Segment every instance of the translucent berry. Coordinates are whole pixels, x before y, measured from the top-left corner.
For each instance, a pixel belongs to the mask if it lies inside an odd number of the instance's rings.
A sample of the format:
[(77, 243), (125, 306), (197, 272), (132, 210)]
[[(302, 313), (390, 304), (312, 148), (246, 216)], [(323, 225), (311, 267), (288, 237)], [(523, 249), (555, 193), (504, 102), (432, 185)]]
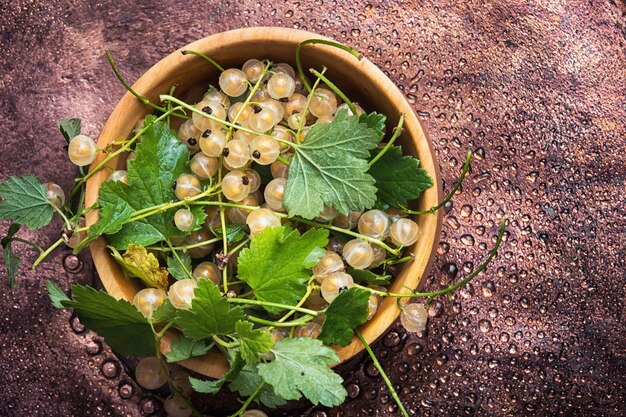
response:
[(390, 233), (390, 237), (393, 244), (400, 247), (401, 246), (405, 247), (411, 245), (417, 241), (419, 232), (419, 227), (417, 223), (412, 220), (402, 218), (397, 221), (391, 225)]
[(233, 123), (246, 124), (249, 119), (250, 115), (254, 112), (250, 105), (246, 105), (242, 102), (237, 102), (231, 106), (228, 112), (228, 120)]
[(202, 152), (206, 155), (210, 157), (217, 157), (222, 155), (223, 150), (226, 145), (227, 140), (225, 135), (221, 128), (219, 129), (209, 129), (204, 131), (200, 136), (199, 141), (199, 145)]
[(140, 360), (135, 369), (135, 378), (137, 383), (144, 388), (151, 390), (157, 389), (164, 385), (167, 381), (167, 377), (164, 372), (162, 365), (156, 357), (148, 357)]
[(286, 120), (294, 113), (302, 113), (306, 105), (307, 97), (302, 94), (296, 93), (291, 95), (288, 101), (282, 104), (284, 112), (283, 115), (283, 119)]
[(241, 140), (236, 139), (228, 142), (227, 143), (222, 152), (225, 162), (230, 166), (234, 168), (240, 168), (246, 165), (250, 160), (250, 151), (249, 147), (247, 143)]
[(267, 90), (269, 94), (272, 98), (277, 99), (287, 98), (291, 96), (294, 92), (296, 87), (295, 80), (290, 76), (285, 74), (277, 73), (270, 78), (267, 84)]
[(127, 184), (128, 184), (128, 174), (126, 170), (117, 170), (112, 172), (108, 179), (110, 181), (121, 182)]
[(283, 74), (287, 75), (293, 79), (295, 79), (295, 71), (292, 66), (286, 63), (276, 63), (272, 68), (273, 73)]
[(250, 152), (253, 160), (261, 165), (268, 165), (275, 162), (280, 153), (280, 147), (278, 142), (273, 138), (267, 135), (259, 135), (250, 143)]
[(185, 245), (200, 245), (195, 247), (187, 249), (187, 252), (191, 258), (197, 259), (202, 258), (206, 256), (210, 253), (213, 248), (214, 243), (206, 243), (214, 238), (211, 232), (205, 229), (200, 229), (191, 233), (185, 240)]
[(193, 175), (189, 174), (183, 173), (178, 178), (174, 184), (175, 188), (175, 194), (178, 199), (182, 200), (194, 197), (201, 193), (201, 184), (199, 179)]
[(384, 249), (377, 245), (370, 245), (372, 248), (374, 254), (372, 262), (370, 266), (371, 267), (376, 265), (383, 261), (386, 257), (387, 253), (386, 253), (385, 249)]
[(260, 174), (255, 170), (251, 169), (248, 169), (244, 171), (245, 174), (248, 178), (250, 182), (250, 192), (253, 193), (260, 189), (262, 179), (261, 178)]
[(214, 157), (207, 156), (203, 153), (196, 153), (190, 161), (190, 168), (193, 174), (201, 180), (205, 180), (210, 178), (214, 176), (217, 172), (219, 164), (218, 159)]
[(189, 309), (195, 296), (194, 292), (197, 287), (197, 281), (193, 279), (181, 279), (171, 285), (168, 291), (168, 298), (173, 306), (178, 309)]
[(176, 227), (180, 230), (184, 232), (190, 232), (194, 228), (195, 222), (195, 218), (193, 213), (189, 210), (184, 208), (176, 211), (174, 218), (174, 222)]
[(309, 337), (313, 339), (317, 339), (317, 338), (321, 332), (322, 326), (318, 323), (314, 322), (310, 322), (305, 325), (296, 327), (294, 333), (294, 337)]
[(250, 191), (250, 181), (244, 172), (235, 170), (228, 173), (222, 178), (222, 192), (227, 199), (236, 202), (241, 201), (249, 195)]
[[(196, 108), (204, 113), (220, 120), (225, 120), (226, 116), (226, 110), (219, 102), (203, 100), (195, 105)], [(206, 130), (221, 128), (221, 123), (200, 113), (194, 112), (192, 114), (192, 122), (199, 132), (203, 132)]]
[(320, 261), (313, 267), (312, 271), (318, 281), (321, 282), (324, 278), (337, 272), (345, 271), (345, 266), (343, 261), (341, 257), (335, 252), (327, 251)]
[(199, 148), (199, 139), (201, 132), (194, 124), (192, 118), (182, 123), (178, 131), (179, 140), (188, 147), (189, 150), (194, 151)]
[[(280, 125), (276, 125), (271, 135), (276, 138), (281, 139), (285, 141), (294, 142), (294, 135), (285, 127)], [(286, 149), (289, 147), (286, 143), (279, 142), (281, 149)]]
[(239, 97), (247, 90), (248, 86), (248, 82), (245, 73), (241, 70), (235, 68), (231, 68), (222, 72), (219, 78), (219, 85), (222, 91), (226, 94), (231, 97)]
[(323, 298), (330, 304), (339, 294), (341, 292), (350, 288), (354, 286), (354, 282), (352, 277), (348, 274), (344, 272), (337, 272), (325, 277), (321, 284), (321, 293)]
[(250, 230), (250, 236), (253, 237), (258, 233), (262, 231), (268, 227), (277, 227), (281, 225), (281, 221), (272, 210), (268, 209), (261, 208), (253, 211), (247, 216), (246, 223)]
[(163, 406), (164, 410), (167, 414), (168, 417), (189, 417), (192, 415), (193, 411), (187, 403), (184, 398), (178, 395), (171, 395), (163, 401)]
[(423, 332), (426, 327), (428, 316), (427, 309), (423, 304), (417, 303), (410, 303), (405, 306), (400, 315), (401, 323), (405, 330), (409, 332)]
[(63, 207), (65, 204), (65, 194), (63, 189), (57, 184), (52, 182), (47, 182), (49, 183), (45, 183), (45, 189), (46, 197), (49, 202), (55, 206), (59, 208)]
[(374, 257), (373, 249), (369, 243), (360, 239), (354, 239), (347, 242), (343, 249), (343, 257), (349, 265), (356, 269), (364, 269), (372, 264)]
[(321, 88), (316, 88), (312, 98), (311, 99), (309, 107), (309, 111), (316, 117), (320, 117), (333, 115), (337, 109), (337, 100), (333, 92), (327, 89), (319, 87)]
[(166, 292), (161, 289), (153, 288), (146, 288), (137, 292), (133, 299), (133, 303), (139, 312), (141, 312), (146, 318), (150, 319), (153, 313), (163, 302), (167, 297)]
[(320, 310), (326, 307), (328, 303), (322, 296), (320, 290), (313, 290), (309, 296), (304, 303), (304, 307), (315, 310)]
[(270, 169), (272, 176), (276, 179), (281, 178), (285, 179), (288, 177), (289, 165), (288, 165), (281, 161), (277, 160), (270, 165)]
[(243, 64), (242, 69), (247, 79), (252, 83), (256, 83), (261, 77), (263, 73), (265, 65), (260, 60), (256, 59), (249, 59)]
[(87, 237), (88, 233), (87, 231), (83, 231), (77, 232), (75, 230), (80, 228), (84, 228), (86, 224), (85, 218), (81, 216), (78, 220), (78, 223), (73, 226), (74, 230), (69, 233), (65, 239), (65, 244), (71, 248), (75, 248)]
[(352, 229), (357, 226), (359, 220), (362, 214), (362, 212), (351, 211), (346, 215), (339, 214), (333, 219), (333, 223), (335, 226), (347, 229)]
[[(337, 113), (342, 110), (347, 110), (349, 116), (352, 116), (353, 114), (352, 110), (349, 107), (347, 103), (343, 103), (337, 107), (336, 113)], [(352, 103), (355, 107), (357, 115), (360, 116), (364, 113), (364, 110), (358, 103), (354, 102)]]
[[(245, 224), (247, 218), (251, 211), (247, 209), (241, 208), (230, 207), (226, 209), (226, 214), (230, 222), (236, 224)], [(237, 204), (242, 205), (249, 207), (254, 207), (260, 205), (256, 197), (250, 194), (245, 198)]]
[(282, 114), (280, 119), (273, 106), (266, 105), (265, 103), (261, 103), (255, 107), (253, 112), (250, 116), (248, 120), (248, 124), (251, 129), (257, 132), (264, 133), (270, 130), (277, 124), (282, 120)]
[(371, 320), (377, 311), (382, 301), (382, 297), (380, 295), (372, 293), (369, 298), (368, 303), (368, 315), (367, 320)]
[(203, 279), (212, 281), (213, 283), (217, 285), (220, 283), (222, 276), (221, 272), (216, 264), (212, 262), (202, 262), (196, 266), (193, 270), (192, 274), (195, 279), (199, 280)]
[(332, 115), (326, 115), (321, 117), (316, 120), (316, 124), (325, 123), (330, 123), (334, 120), (334, 116)]
[(359, 220), (358, 227), (359, 233), (368, 236), (378, 239), (383, 240), (388, 237), (391, 225), (391, 222), (387, 214), (380, 210), (370, 210), (362, 214)]
[(280, 212), (284, 211), (283, 203), (284, 193), (287, 181), (286, 179), (282, 178), (276, 178), (268, 183), (264, 191), (264, 195), (265, 201), (272, 210)]
[(95, 158), (97, 153), (97, 148), (93, 139), (84, 135), (77, 135), (70, 140), (68, 147), (68, 156), (72, 163), (79, 166), (85, 166), (91, 164)]
[(233, 135), (234, 139), (242, 141), (249, 145), (258, 135), (243, 131), (244, 130), (236, 130), (234, 134)]
[(206, 206), (205, 208), (206, 218), (204, 223), (206, 228), (210, 230), (212, 229), (214, 230), (221, 227), (220, 210), (218, 206)]
[(231, 106), (231, 102), (227, 95), (220, 91), (216, 90), (210, 90), (204, 95), (203, 100), (216, 102), (222, 105), (224, 109), (228, 111)]
[(283, 118), (284, 110), (281, 103), (277, 100), (273, 99), (268, 99), (262, 102), (263, 107), (267, 107), (273, 110), (276, 116), (277, 120), (276, 124), (280, 122)]
[(334, 219), (339, 214), (337, 210), (329, 206), (325, 205), (324, 206), (323, 211), (316, 217), (316, 221), (321, 222), (328, 222)]
[(260, 410), (256, 409), (251, 409), (246, 411), (240, 416), (243, 417), (268, 417), (267, 414)]
[(304, 115), (303, 117), (302, 113), (293, 113), (287, 118), (287, 122), (290, 128), (294, 130), (298, 130), (301, 124), (305, 123), (303, 120)]

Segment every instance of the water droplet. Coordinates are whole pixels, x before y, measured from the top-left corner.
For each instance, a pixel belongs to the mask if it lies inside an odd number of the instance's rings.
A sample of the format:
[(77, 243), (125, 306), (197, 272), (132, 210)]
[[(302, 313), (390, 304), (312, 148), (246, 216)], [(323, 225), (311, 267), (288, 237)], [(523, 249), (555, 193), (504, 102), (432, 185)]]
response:
[(353, 37), (359, 37), (361, 33), (361, 31), (359, 29), (355, 28), (353, 29), (352, 29), (351, 33)]
[(472, 235), (466, 234), (465, 234), (460, 237), (461, 244), (462, 243), (466, 246), (474, 246), (475, 241)]
[(371, 377), (376, 377), (379, 375), (379, 371), (376, 368), (372, 362), (369, 362), (366, 367), (366, 374)]
[(440, 315), (443, 310), (444, 304), (440, 301), (436, 300), (431, 303), (428, 308), (428, 316), (432, 318), (437, 317)]
[(385, 337), (383, 342), (385, 346), (391, 348), (396, 346), (400, 343), (401, 339), (399, 334), (394, 331), (390, 331)]
[(71, 254), (63, 257), (63, 266), (65, 270), (71, 273), (76, 273), (81, 272), (84, 266), (82, 260), (78, 256)]
[(74, 312), (70, 318), (70, 326), (73, 331), (78, 334), (82, 334), (82, 333), (86, 332), (86, 330), (85, 326), (80, 323), (80, 322), (78, 317)]
[(422, 352), (423, 348), (420, 344), (416, 343), (414, 344), (412, 344), (407, 347), (407, 355), (409, 356), (413, 356), (417, 355)]
[(131, 398), (134, 392), (133, 386), (128, 383), (123, 383), (119, 386), (118, 391), (121, 398), (127, 399)]
[(482, 288), (482, 292), (483, 296), (487, 298), (492, 297), (495, 292), (495, 284), (493, 281), (489, 280), (483, 283)]
[(466, 205), (468, 204), (461, 206), (461, 216), (465, 218), (470, 217), (473, 211), (473, 207), (470, 205)]
[(346, 388), (347, 391), (349, 396), (353, 399), (359, 396), (360, 392), (360, 389), (359, 385), (355, 384), (349, 384)]
[(119, 367), (117, 363), (116, 363), (112, 360), (107, 360), (102, 363), (101, 370), (104, 376), (108, 378), (114, 378), (118, 375), (119, 371)]
[(102, 352), (103, 348), (102, 342), (99, 340), (95, 338), (88, 342), (85, 348), (87, 354), (91, 356), (94, 356), (99, 354)]
[(490, 332), (492, 329), (492, 325), (490, 321), (485, 319), (479, 321), (479, 328), (481, 332), (486, 333)]
[(161, 404), (159, 400), (153, 397), (144, 397), (140, 403), (140, 409), (143, 415), (151, 415), (160, 412), (161, 408)]

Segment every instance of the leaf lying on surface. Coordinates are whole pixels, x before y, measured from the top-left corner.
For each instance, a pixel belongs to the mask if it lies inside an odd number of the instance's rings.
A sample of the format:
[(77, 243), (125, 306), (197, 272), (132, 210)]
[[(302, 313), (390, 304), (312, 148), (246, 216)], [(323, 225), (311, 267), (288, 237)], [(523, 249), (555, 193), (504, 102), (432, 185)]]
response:
[(67, 119), (62, 119), (57, 122), (57, 126), (68, 143), (69, 143), (72, 138), (80, 134), (81, 130), (81, 119), (77, 118), (69, 118)]
[(54, 307), (59, 309), (63, 309), (64, 307), (61, 302), (64, 301), (71, 301), (71, 300), (57, 283), (51, 280), (46, 280), (46, 286), (51, 303)]
[(136, 277), (142, 280), (146, 286), (161, 289), (166, 291), (168, 286), (168, 273), (167, 269), (160, 267), (159, 262), (152, 253), (148, 253), (144, 246), (130, 244), (123, 256), (112, 247), (112, 256), (120, 265), (125, 272), (131, 277)]
[(12, 176), (0, 183), (0, 220), (11, 220), (21, 225), (25, 225), (32, 229), (39, 229), (49, 224), (52, 218), (54, 211), (51, 203), (47, 200), (45, 187), (42, 181), (34, 175), (29, 174), (20, 177)]
[(328, 345), (347, 346), (351, 341), (354, 333), (353, 330), (367, 320), (369, 299), (371, 294), (369, 291), (354, 287), (340, 293), (331, 303), (325, 311), (325, 319), (320, 333), (318, 338)]

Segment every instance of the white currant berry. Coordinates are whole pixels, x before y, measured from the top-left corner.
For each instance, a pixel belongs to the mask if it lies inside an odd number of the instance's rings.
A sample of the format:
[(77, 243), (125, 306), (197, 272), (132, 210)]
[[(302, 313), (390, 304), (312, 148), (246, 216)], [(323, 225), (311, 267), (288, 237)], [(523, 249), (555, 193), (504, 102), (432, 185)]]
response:
[(184, 232), (191, 232), (195, 225), (195, 217), (193, 213), (187, 209), (183, 208), (178, 210), (177, 210), (174, 216), (174, 222), (176, 227), (180, 230)]
[(212, 177), (218, 172), (219, 162), (217, 158), (207, 156), (203, 153), (196, 153), (190, 161), (190, 169), (195, 176), (202, 180), (208, 179)]
[(256, 192), (260, 188), (262, 180), (260, 175), (256, 170), (250, 169), (243, 171), (250, 181), (250, 192), (252, 193)]
[(248, 86), (248, 82), (245, 73), (241, 70), (234, 68), (230, 68), (222, 72), (219, 78), (219, 85), (222, 91), (226, 94), (231, 97), (239, 97), (247, 90)]
[(380, 210), (369, 210), (362, 214), (359, 220), (358, 225), (359, 233), (371, 237), (382, 240), (384, 240), (388, 237), (391, 225), (391, 222), (387, 214)]
[(246, 219), (246, 223), (250, 230), (250, 236), (253, 237), (260, 232), (264, 230), (269, 227), (279, 227), (281, 224), (280, 218), (271, 210), (269, 209), (260, 208), (251, 212)]
[(273, 106), (269, 106), (262, 102), (261, 104), (253, 106), (253, 111), (248, 120), (249, 127), (254, 131), (262, 133), (268, 132), (271, 129), (282, 120), (276, 112)]
[(324, 299), (330, 304), (339, 294), (341, 292), (350, 288), (354, 286), (354, 282), (352, 276), (344, 272), (337, 272), (324, 278), (321, 284), (321, 294)]
[(222, 276), (221, 272), (216, 264), (212, 262), (202, 262), (194, 268), (192, 273), (193, 277), (197, 280), (201, 280), (203, 279), (212, 281), (213, 283), (217, 285), (220, 283)]
[(262, 61), (255, 59), (249, 59), (242, 65), (242, 70), (248, 80), (252, 83), (256, 83), (261, 77), (263, 73), (265, 67)]
[[(270, 170), (272, 175), (275, 179), (281, 178), (285, 179), (288, 177), (289, 165), (288, 165), (283, 162), (279, 160), (274, 161), (270, 166)], [(291, 155), (284, 155), (284, 157), (290, 158)]]
[(349, 241), (344, 245), (343, 252), (343, 257), (349, 265), (356, 269), (364, 269), (368, 267), (372, 264), (374, 257), (373, 249), (369, 243), (361, 239), (354, 239)]
[[(219, 120), (225, 120), (226, 116), (226, 111), (220, 103), (213, 101), (203, 100), (196, 104), (195, 108)], [(220, 127), (221, 123), (196, 112), (192, 112), (192, 122), (199, 132), (203, 132), (207, 130), (215, 129)]]
[(65, 194), (63, 189), (57, 184), (52, 182), (47, 182), (49, 183), (45, 183), (45, 191), (47, 200), (52, 204), (58, 208), (64, 207), (65, 203)]
[(232, 123), (246, 124), (249, 119), (250, 115), (253, 113), (253, 109), (250, 105), (246, 105), (242, 102), (237, 102), (231, 106), (228, 112), (228, 120)]
[(157, 389), (164, 385), (167, 381), (167, 377), (159, 360), (155, 357), (147, 357), (140, 360), (135, 369), (135, 378), (137, 383), (144, 388), (151, 390)]
[(258, 135), (243, 131), (244, 130), (236, 130), (233, 136), (235, 138), (234, 139), (242, 141), (249, 145)]
[[(338, 106), (336, 111), (335, 114), (342, 110), (347, 110), (349, 116), (355, 115), (349, 107), (347, 103), (343, 103)], [(365, 112), (363, 108), (357, 103), (353, 101), (353, 105), (355, 106), (356, 113), (359, 117), (360, 116)]]
[(322, 326), (318, 323), (314, 322), (310, 322), (305, 325), (301, 326), (297, 326), (294, 331), (294, 337), (309, 337), (313, 339), (317, 339), (322, 330)]
[(422, 303), (410, 303), (405, 306), (400, 315), (401, 325), (409, 332), (419, 333), (425, 330), (428, 318), (427, 308)]
[(306, 105), (307, 98), (305, 95), (297, 93), (293, 93), (287, 102), (282, 103), (283, 109), (284, 110), (283, 115), (283, 119), (286, 120), (294, 113), (302, 113)]
[(270, 78), (267, 84), (267, 90), (269, 94), (272, 98), (277, 99), (287, 98), (291, 96), (294, 92), (296, 87), (295, 80), (291, 76), (281, 73), (277, 73)]
[[(284, 126), (276, 125), (271, 133), (274, 138), (282, 139), (283, 141), (294, 142), (294, 137), (293, 133)], [(289, 145), (281, 142), (279, 144), (282, 149), (289, 149)]]
[(198, 128), (194, 125), (193, 120), (189, 119), (182, 123), (178, 130), (178, 134), (180, 142), (186, 145), (190, 151), (196, 151), (199, 147), (199, 139), (201, 132)]
[(325, 88), (316, 88), (310, 101), (309, 110), (315, 117), (321, 117), (326, 116), (333, 115), (337, 109), (337, 101), (336, 97), (333, 92)]
[(241, 140), (235, 139), (228, 142), (227, 143), (222, 152), (225, 162), (230, 166), (234, 168), (240, 168), (246, 165), (251, 159), (250, 154), (250, 150), (248, 144)]
[(180, 309), (187, 309), (191, 308), (192, 302), (195, 297), (195, 290), (197, 287), (197, 281), (193, 279), (181, 279), (171, 285), (168, 291), (168, 299), (175, 308)]
[(163, 302), (167, 297), (166, 292), (161, 289), (153, 288), (145, 288), (136, 293), (133, 299), (133, 303), (137, 310), (142, 313), (144, 317), (150, 319), (155, 311)]
[(316, 278), (318, 282), (322, 282), (324, 278), (337, 272), (341, 272), (345, 270), (345, 266), (343, 261), (341, 257), (336, 253), (331, 251), (327, 251), (326, 253), (314, 267), (313, 265), (312, 271)]
[(404, 247), (409, 246), (416, 242), (418, 238), (419, 231), (419, 227), (417, 223), (412, 220), (402, 218), (397, 221), (391, 225), (390, 233), (390, 237), (393, 244), (399, 247)]
[(234, 170), (225, 175), (222, 180), (222, 192), (227, 199), (235, 202), (239, 202), (248, 196), (250, 192), (250, 180), (243, 171)]
[(256, 409), (249, 409), (242, 414), (241, 417), (268, 417), (267, 414), (260, 410)]
[(358, 225), (358, 222), (363, 212), (357, 211), (351, 211), (346, 215), (338, 214), (333, 220), (333, 225), (343, 228), (348, 229), (352, 229)]
[(163, 403), (163, 407), (168, 417), (189, 417), (192, 415), (193, 411), (185, 399), (178, 395), (170, 395)]
[(221, 227), (220, 210), (218, 206), (213, 205), (205, 207), (206, 218), (204, 224), (206, 228), (210, 230), (214, 230)]
[(76, 248), (88, 235), (88, 231), (81, 231), (79, 232), (75, 230), (86, 227), (86, 222), (85, 218), (81, 216), (76, 224), (72, 225), (74, 230), (70, 231), (68, 235), (64, 235), (65, 243), (68, 247), (72, 248)]
[(112, 172), (110, 176), (108, 178), (109, 181), (120, 182), (127, 184), (128, 184), (128, 172), (125, 170), (117, 170)]
[(328, 305), (328, 302), (323, 298), (319, 289), (315, 289), (311, 293), (304, 303), (304, 307), (318, 311), (324, 308)]
[(267, 135), (259, 135), (250, 144), (250, 150), (252, 158), (254, 161), (261, 165), (268, 165), (275, 162), (280, 153), (280, 145), (275, 139)]
[(369, 245), (372, 247), (373, 253), (373, 259), (371, 264), (370, 267), (376, 266), (377, 265), (385, 259), (387, 254), (385, 250), (386, 249), (384, 249), (377, 245)]
[(339, 214), (337, 210), (329, 206), (325, 205), (324, 206), (323, 211), (316, 217), (316, 221), (321, 222), (328, 222), (334, 219)]
[[(230, 222), (236, 224), (245, 224), (247, 218), (251, 211), (243, 208), (230, 207), (226, 209), (226, 214)], [(251, 194), (245, 198), (237, 204), (249, 207), (255, 207), (260, 205), (256, 197)]]
[(265, 100), (261, 103), (263, 107), (265, 107), (269, 108), (273, 110), (278, 120), (276, 122), (276, 126), (282, 119), (284, 114), (284, 110), (281, 103), (278, 100), (274, 99), (269, 99)]
[(180, 200), (182, 200), (194, 197), (201, 193), (201, 184), (199, 179), (193, 175), (184, 173), (179, 176), (174, 184), (174, 188), (176, 197)]
[(265, 201), (272, 210), (280, 212), (284, 211), (283, 203), (284, 193), (287, 181), (286, 179), (282, 178), (276, 178), (268, 183), (264, 191), (264, 197)]
[(202, 152), (206, 155), (210, 157), (217, 157), (222, 155), (223, 150), (226, 145), (227, 141), (226, 136), (220, 127), (219, 129), (208, 129), (202, 132), (199, 139), (199, 146)]
[(95, 159), (97, 152), (96, 144), (93, 139), (85, 135), (77, 135), (70, 140), (68, 147), (68, 156), (71, 162), (79, 166), (85, 166), (91, 164)]
[(202, 101), (211, 101), (216, 102), (222, 105), (227, 112), (231, 106), (231, 102), (227, 95), (220, 91), (213, 89), (207, 92), (204, 96)]
[(298, 130), (301, 124), (302, 123), (306, 123), (302, 121), (304, 117), (301, 113), (293, 113), (287, 118), (287, 122), (290, 128), (294, 130)]
[(202, 258), (206, 256), (210, 253), (213, 248), (214, 244), (212, 243), (204, 243), (210, 240), (214, 237), (211, 232), (205, 229), (200, 229), (191, 233), (185, 240), (185, 245), (200, 245), (195, 247), (187, 249), (187, 252), (191, 258), (197, 259)]
[(277, 63), (272, 67), (272, 71), (275, 73), (279, 74), (283, 74), (287, 75), (293, 79), (295, 79), (295, 71), (292, 66), (286, 63)]

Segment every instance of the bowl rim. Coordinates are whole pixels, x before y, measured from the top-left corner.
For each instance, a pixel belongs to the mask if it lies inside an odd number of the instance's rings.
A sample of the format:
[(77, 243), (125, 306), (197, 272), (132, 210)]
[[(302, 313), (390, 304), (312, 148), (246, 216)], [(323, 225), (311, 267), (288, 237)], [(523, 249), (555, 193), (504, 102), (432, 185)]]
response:
[[(419, 202), (428, 208), (440, 202), (443, 194), (438, 163), (428, 132), (396, 85), (374, 64), (363, 56), (359, 61), (348, 52), (326, 46), (307, 45), (309, 55), (319, 48), (325, 48), (324, 52), (343, 63), (354, 67), (381, 87), (380, 91), (405, 117), (404, 130), (416, 148), (421, 167), (427, 170), (434, 182), (433, 186), (421, 194)], [(185, 59), (198, 58), (193, 56), (182, 56), (181, 51), (187, 49), (199, 51), (209, 55), (230, 43), (253, 42), (259, 40), (289, 42), (295, 46), (302, 41), (312, 38), (334, 40), (318, 34), (302, 30), (279, 27), (252, 27), (231, 30), (207, 36), (182, 47), (163, 58), (151, 67), (133, 84), (133, 88), (141, 94), (148, 95), (156, 82), (166, 74), (171, 67), (180, 68)], [(440, 237), (443, 214), (440, 209), (434, 214), (426, 215), (418, 243), (421, 255), (402, 268), (401, 276), (406, 274), (412, 288), (421, 288), (432, 265)], [(131, 301), (138, 288), (137, 284), (126, 278), (123, 284), (115, 277), (124, 274), (106, 250), (107, 241), (103, 236), (91, 243), (90, 248), (94, 264), (106, 291), (116, 298)], [(113, 109), (102, 130), (98, 140), (98, 148), (102, 149), (118, 137), (115, 133), (129, 112), (143, 111), (146, 115), (150, 108), (140, 103), (127, 91)], [(395, 300), (386, 298), (374, 318), (360, 327), (366, 341), (370, 344), (385, 334), (398, 317), (400, 310)], [(223, 354), (215, 349), (203, 356), (194, 357), (178, 363), (192, 370), (210, 377), (219, 378), (228, 370), (228, 364)], [(85, 205), (89, 206), (97, 202), (99, 189), (102, 183), (108, 176), (107, 170), (100, 170), (89, 179), (86, 186)], [(336, 348), (342, 364), (364, 350), (360, 341), (355, 336), (349, 346)], [(169, 330), (161, 341), (161, 351), (168, 352), (173, 339), (177, 337), (177, 331)], [(97, 221), (97, 211), (93, 210), (86, 215), (86, 223), (88, 227)], [(90, 170), (103, 159), (104, 155), (100, 154), (92, 164)], [(405, 287), (393, 289), (397, 292), (409, 292)]]

